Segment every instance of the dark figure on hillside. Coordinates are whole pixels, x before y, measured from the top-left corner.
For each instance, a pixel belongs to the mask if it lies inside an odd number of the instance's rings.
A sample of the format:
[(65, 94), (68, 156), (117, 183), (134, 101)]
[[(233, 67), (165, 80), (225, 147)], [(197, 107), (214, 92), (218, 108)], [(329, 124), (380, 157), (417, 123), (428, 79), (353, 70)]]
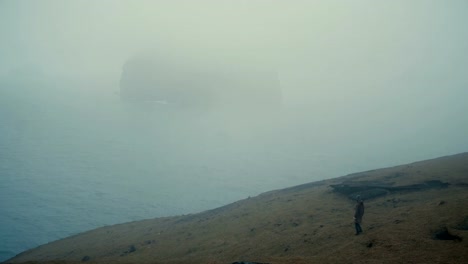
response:
[(357, 203), (355, 207), (354, 222), (355, 223), (356, 235), (358, 235), (363, 232), (362, 231), (361, 225), (362, 219), (364, 212), (364, 205), (362, 200), (360, 196), (358, 195), (356, 198)]

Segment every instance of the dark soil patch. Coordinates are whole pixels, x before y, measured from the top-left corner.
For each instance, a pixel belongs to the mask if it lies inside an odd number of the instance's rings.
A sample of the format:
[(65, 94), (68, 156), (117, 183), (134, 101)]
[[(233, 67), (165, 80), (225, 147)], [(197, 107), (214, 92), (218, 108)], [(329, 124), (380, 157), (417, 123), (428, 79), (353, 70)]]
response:
[(468, 216), (466, 217), (454, 227), (455, 229), (460, 230), (468, 230)]
[(349, 198), (354, 200), (359, 195), (362, 199), (366, 200), (378, 197), (385, 195), (389, 193), (400, 191), (419, 191), (436, 188), (445, 188), (449, 186), (449, 183), (438, 181), (440, 180), (431, 180), (420, 183), (411, 185), (393, 186), (379, 182), (348, 182), (337, 184), (330, 185), (334, 191), (347, 196)]
[(456, 235), (451, 234), (448, 230), (447, 227), (442, 227), (434, 232), (432, 237), (436, 240), (447, 240), (462, 241), (462, 238)]

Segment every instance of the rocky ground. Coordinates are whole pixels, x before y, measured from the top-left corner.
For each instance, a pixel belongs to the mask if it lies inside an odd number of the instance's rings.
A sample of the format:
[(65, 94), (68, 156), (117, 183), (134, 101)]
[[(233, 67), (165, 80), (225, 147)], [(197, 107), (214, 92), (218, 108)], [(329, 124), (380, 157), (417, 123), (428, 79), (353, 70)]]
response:
[[(174, 217), (152, 219), (105, 227), (47, 244), (20, 254), (5, 263), (173, 263), (269, 263), (273, 264), (304, 263), (462, 263), (468, 259), (468, 153), (456, 155), (394, 167), (353, 174), (334, 179), (312, 183), (266, 193), (219, 208), (201, 213)], [(354, 197), (359, 194), (365, 199), (365, 212), (362, 225), (364, 232), (359, 236), (354, 235), (353, 218)]]

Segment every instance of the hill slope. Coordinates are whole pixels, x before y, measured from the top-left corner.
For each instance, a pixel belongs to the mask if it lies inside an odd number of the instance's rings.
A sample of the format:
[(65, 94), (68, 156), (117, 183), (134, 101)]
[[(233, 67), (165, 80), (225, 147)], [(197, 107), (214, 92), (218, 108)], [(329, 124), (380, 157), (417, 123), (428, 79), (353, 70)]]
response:
[[(337, 178), (269, 192), (219, 208), (197, 214), (146, 220), (104, 227), (44, 245), (21, 254), (5, 263), (79, 263), (231, 263), (237, 261), (246, 261), (268, 263), (458, 263), (468, 260), (468, 153), (456, 155), (394, 167), (353, 174)], [(353, 195), (362, 193), (369, 198), (365, 200), (366, 210), (363, 221), (364, 234), (354, 236), (353, 217), (354, 201), (348, 198), (350, 189)]]

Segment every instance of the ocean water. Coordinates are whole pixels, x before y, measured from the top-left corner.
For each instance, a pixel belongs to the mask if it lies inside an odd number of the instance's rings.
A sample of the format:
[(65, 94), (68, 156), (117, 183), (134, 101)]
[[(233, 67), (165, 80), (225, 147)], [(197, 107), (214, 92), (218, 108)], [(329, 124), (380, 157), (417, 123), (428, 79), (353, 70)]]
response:
[(451, 144), (439, 143), (424, 147), (424, 141), (413, 140), (411, 144), (400, 139), (412, 134), (387, 136), (384, 144), (380, 137), (360, 133), (351, 127), (337, 127), (333, 122), (314, 119), (313, 113), (295, 112), (291, 114), (277, 113), (272, 116), (253, 116), (176, 109), (152, 102), (133, 104), (122, 102), (112, 86), (102, 86), (97, 84), (3, 81), (0, 88), (0, 261), (8, 259), (21, 252), (39, 245), (98, 227), (142, 219), (200, 212), (268, 191), (349, 173), (454, 153), (466, 147), (466, 142), (458, 144), (455, 136)]
[[(154, 103), (129, 104), (121, 101), (118, 96), (99, 86), (91, 87), (67, 86), (62, 84), (25, 82), (3, 82), (0, 92), (0, 259), (5, 260), (23, 251), (45, 243), (98, 227), (137, 220), (165, 216), (194, 213), (213, 208), (266, 191), (313, 180), (308, 171), (293, 174), (303, 168), (304, 157), (295, 156), (285, 159), (285, 149), (274, 147), (267, 135), (267, 129), (256, 126), (258, 131), (251, 130), (256, 125), (234, 121), (234, 116), (220, 116), (215, 112), (210, 113), (173, 109), (166, 105)], [(290, 171), (284, 166), (285, 162), (297, 167)], [(318, 166), (315, 171), (323, 170), (323, 166)]]

